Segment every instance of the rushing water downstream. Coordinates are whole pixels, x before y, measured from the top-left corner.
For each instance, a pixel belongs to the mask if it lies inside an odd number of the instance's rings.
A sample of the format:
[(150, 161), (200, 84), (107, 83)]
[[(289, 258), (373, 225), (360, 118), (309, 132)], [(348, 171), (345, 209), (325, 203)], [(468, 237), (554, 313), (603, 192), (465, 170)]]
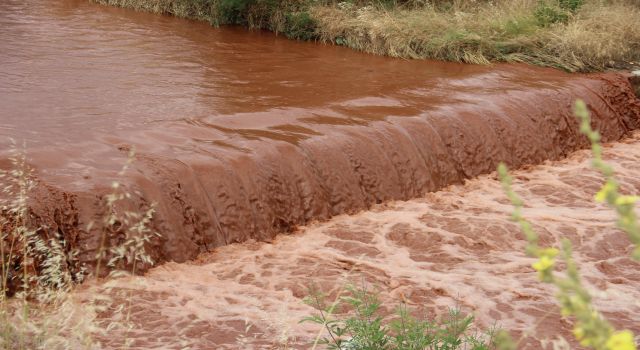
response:
[(389, 200), (412, 198), (490, 171), (502, 160), (516, 167), (560, 158), (587, 144), (577, 133), (571, 107), (576, 97), (586, 99), (594, 114), (594, 122), (607, 141), (618, 140), (640, 124), (640, 106), (626, 78), (619, 74), (571, 75), (554, 70), (518, 65), (477, 66), (425, 61), (404, 61), (366, 55), (337, 47), (289, 41), (267, 33), (231, 28), (212, 29), (207, 24), (110, 8), (78, 0), (3, 0), (0, 5), (0, 144), (6, 151), (9, 137), (26, 143), (30, 161), (40, 181), (31, 207), (34, 220), (63, 235), (71, 248), (80, 248), (79, 262), (89, 262), (95, 256), (97, 229), (87, 232), (87, 224), (100, 216), (100, 203), (130, 149), (136, 148), (137, 160), (122, 181), (136, 193), (129, 206), (141, 210), (156, 202), (158, 209), (152, 225), (163, 236), (149, 245), (155, 261), (184, 261), (212, 248), (249, 239), (270, 240), (278, 233), (341, 213), (352, 213)]
[[(525, 256), (525, 240), (516, 224), (508, 219), (512, 209), (494, 176), (481, 176), (462, 185), (452, 186), (419, 199), (386, 203), (354, 215), (342, 215), (323, 223), (315, 223), (291, 235), (280, 235), (271, 244), (248, 242), (222, 247), (189, 263), (168, 263), (150, 270), (145, 276), (120, 280), (117, 284), (123, 292), (133, 291), (134, 349), (244, 349), (308, 349), (320, 329), (298, 321), (317, 312), (300, 300), (308, 294), (307, 287), (316, 286), (332, 298), (345, 283), (365, 283), (370, 290), (377, 289), (386, 308), (390, 309), (404, 302), (418, 315), (424, 313), (430, 318), (445, 314), (448, 307), (457, 306), (465, 312), (472, 312), (483, 329), (496, 325), (511, 332), (520, 342), (518, 350), (541, 350), (541, 342), (563, 336), (571, 342), (571, 349), (582, 349), (572, 339), (572, 322), (560, 315), (554, 296), (555, 289), (540, 282), (531, 265), (534, 259)], [(628, 256), (633, 248), (626, 235), (615, 228), (615, 216), (611, 208), (593, 202), (593, 195), (601, 185), (602, 177), (590, 167), (590, 151), (579, 151), (560, 161), (550, 162), (514, 173), (514, 188), (527, 204), (523, 213), (532, 222), (544, 245), (559, 246), (562, 237), (571, 240), (584, 283), (592, 290), (595, 305), (619, 329), (625, 328), (640, 334), (640, 274), (637, 263)], [(640, 132), (636, 132), (630, 139), (604, 147), (605, 160), (614, 166), (625, 192), (640, 193)], [(116, 349), (123, 343), (121, 338), (112, 336), (110, 345)]]

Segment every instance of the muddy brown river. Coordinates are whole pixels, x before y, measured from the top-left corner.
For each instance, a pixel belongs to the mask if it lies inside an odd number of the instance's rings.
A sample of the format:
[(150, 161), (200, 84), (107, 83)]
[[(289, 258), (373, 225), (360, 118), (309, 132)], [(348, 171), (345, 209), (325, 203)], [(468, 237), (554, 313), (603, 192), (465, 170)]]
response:
[[(399, 303), (405, 303), (415, 314), (433, 318), (445, 316), (449, 307), (456, 306), (466, 313), (474, 313), (480, 330), (496, 326), (511, 332), (519, 343), (518, 350), (553, 350), (548, 342), (561, 336), (568, 340), (572, 349), (582, 349), (572, 338), (573, 320), (562, 317), (554, 297), (555, 289), (539, 282), (537, 274), (530, 266), (535, 260), (524, 255), (525, 241), (518, 227), (508, 219), (512, 209), (494, 175), (488, 175), (409, 201), (392, 201), (354, 215), (341, 215), (323, 223), (312, 224), (289, 235), (279, 235), (272, 243), (248, 242), (221, 247), (188, 263), (168, 263), (150, 270), (145, 276), (117, 281), (115, 291), (133, 294), (135, 331), (130, 334), (135, 349), (308, 349), (319, 333), (320, 328), (298, 323), (302, 318), (318, 312), (301, 302), (312, 285), (333, 297), (346, 283), (353, 283), (378, 292), (388, 316)], [(523, 213), (531, 222), (545, 244), (559, 246), (561, 238), (570, 239), (584, 282), (592, 292), (596, 306), (615, 327), (640, 333), (640, 275), (637, 262), (628, 257), (633, 248), (625, 234), (615, 228), (615, 215), (610, 208), (594, 203), (593, 196), (602, 183), (601, 176), (590, 168), (590, 151), (579, 151), (560, 161), (550, 162), (514, 173), (514, 188), (526, 203)], [(605, 146), (605, 159), (614, 166), (625, 192), (640, 193), (640, 132), (623, 141)], [(109, 346), (119, 348), (122, 338), (112, 337)]]
[[(121, 181), (134, 195), (121, 209), (145, 210), (154, 202), (158, 207), (151, 226), (162, 235), (147, 247), (156, 262), (186, 262), (214, 248), (245, 241), (270, 241), (301, 226), (342, 214), (353, 214), (391, 200), (408, 200), (492, 171), (501, 160), (516, 168), (563, 158), (588, 144), (578, 133), (571, 109), (576, 98), (583, 98), (593, 112), (593, 125), (601, 131), (605, 142), (621, 140), (640, 125), (640, 105), (626, 76), (616, 73), (580, 75), (517, 64), (479, 66), (429, 61), (409, 61), (371, 56), (340, 47), (290, 41), (270, 33), (231, 28), (212, 28), (207, 24), (101, 6), (82, 0), (2, 0), (0, 4), (0, 168), (8, 168), (9, 138), (24, 144), (38, 182), (29, 207), (33, 223), (44, 227), (44, 235), (60, 234), (69, 248), (81, 251), (72, 267), (93, 263), (98, 243), (99, 227), (87, 228), (89, 222), (98, 222), (103, 214), (102, 200), (112, 181)], [(335, 248), (378, 256), (380, 247), (373, 244), (375, 231), (365, 225), (365, 231), (352, 231), (335, 243)], [(385, 229), (385, 238), (403, 246), (421, 259), (437, 265), (438, 252), (431, 252), (424, 242), (406, 240)], [(116, 175), (133, 148), (137, 158), (125, 176)], [(231, 254), (227, 262), (242, 269), (246, 261)], [(395, 276), (400, 285), (408, 277)], [(117, 242), (119, 231), (109, 238)], [(578, 176), (575, 186), (584, 186)]]
[[(25, 145), (40, 182), (32, 215), (54, 231), (62, 234), (72, 246), (82, 246), (81, 262), (93, 260), (97, 234), (84, 228), (98, 216), (101, 199), (115, 178), (139, 194), (132, 201), (135, 209), (158, 203), (153, 227), (163, 235), (151, 247), (156, 261), (186, 261), (211, 248), (248, 239), (267, 240), (298, 225), (344, 213), (352, 213), (391, 199), (408, 199), (492, 170), (501, 159), (515, 167), (563, 157), (586, 143), (576, 132), (572, 109), (574, 98), (584, 98), (594, 112), (594, 125), (603, 131), (605, 141), (618, 140), (640, 123), (640, 106), (626, 78), (618, 74), (576, 75), (522, 65), (477, 66), (426, 61), (406, 61), (361, 54), (344, 48), (291, 41), (266, 33), (230, 28), (213, 29), (206, 24), (95, 5), (86, 1), (9, 0), (0, 2), (0, 141), (6, 150), (9, 136)], [(125, 179), (116, 175), (133, 146), (138, 159)]]

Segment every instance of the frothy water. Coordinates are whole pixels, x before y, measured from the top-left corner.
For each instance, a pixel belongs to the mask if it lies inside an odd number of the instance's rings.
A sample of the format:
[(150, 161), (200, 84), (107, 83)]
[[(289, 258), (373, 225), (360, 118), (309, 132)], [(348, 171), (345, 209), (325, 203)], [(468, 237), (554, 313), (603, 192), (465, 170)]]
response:
[[(201, 256), (193, 263), (168, 263), (151, 270), (143, 277), (121, 280), (119, 286), (134, 291), (135, 349), (178, 349), (181, 340), (196, 349), (273, 349), (285, 342), (293, 349), (307, 349), (320, 329), (298, 322), (315, 311), (301, 302), (309, 287), (315, 285), (334, 296), (346, 282), (365, 283), (378, 289), (386, 307), (391, 308), (403, 302), (418, 312), (435, 318), (454, 305), (475, 315), (481, 327), (488, 328), (495, 324), (521, 338), (520, 349), (541, 349), (539, 341), (563, 336), (572, 342), (572, 322), (561, 317), (554, 296), (554, 288), (541, 283), (524, 252), (526, 242), (518, 227), (508, 219), (512, 208), (494, 175), (481, 177), (414, 200), (391, 202), (351, 216), (341, 215), (325, 223), (312, 224), (290, 235), (280, 235), (271, 243), (249, 242), (222, 247)], [(580, 151), (566, 159), (514, 172), (514, 189), (527, 203), (523, 213), (541, 236), (541, 244), (559, 246), (561, 238), (568, 238), (574, 246), (574, 255), (586, 283), (594, 293), (596, 305), (616, 327), (640, 331), (640, 273), (629, 255), (633, 247), (625, 234), (615, 228), (615, 214), (609, 207), (595, 203), (593, 197), (604, 180), (590, 168), (590, 152)], [(605, 159), (614, 165), (625, 192), (637, 193), (640, 188), (640, 133), (635, 133), (630, 139), (605, 147)]]
[[(158, 204), (152, 227), (163, 235), (147, 247), (156, 262), (197, 260), (191, 263), (168, 263), (149, 271), (145, 277), (119, 281), (134, 292), (135, 347), (142, 349), (178, 348), (183, 341), (197, 348), (236, 348), (244, 336), (249, 348), (268, 347), (286, 338), (302, 349), (316, 331), (296, 323), (312, 311), (300, 302), (311, 281), (328, 291), (341, 284), (346, 271), (379, 287), (386, 302), (406, 301), (412, 307), (436, 314), (455, 304), (476, 314), (484, 327), (497, 319), (505, 328), (525, 334), (523, 345), (534, 350), (537, 339), (569, 330), (568, 322), (560, 321), (552, 299), (553, 291), (537, 282), (523, 251), (524, 243), (515, 226), (506, 221), (509, 208), (496, 181), (487, 176), (436, 193), (432, 192), (493, 171), (500, 160), (518, 168), (564, 157), (589, 143), (579, 134), (572, 110), (575, 98), (585, 99), (593, 113), (593, 123), (607, 141), (620, 140), (640, 125), (640, 105), (626, 77), (619, 74), (571, 75), (554, 70), (518, 65), (477, 66), (427, 61), (406, 61), (360, 54), (344, 48), (288, 41), (268, 33), (231, 28), (212, 29), (205, 24), (99, 6), (86, 1), (4, 0), (0, 4), (0, 167), (6, 168), (8, 137), (24, 143), (39, 182), (30, 205), (31, 218), (49, 238), (59, 233), (69, 248), (81, 251), (72, 267), (93, 263), (100, 230), (86, 228), (103, 215), (101, 202), (112, 180), (118, 179), (135, 194), (121, 209), (146, 210), (153, 201)], [(572, 240), (588, 283), (607, 293), (598, 296), (598, 303), (615, 324), (638, 325), (640, 278), (635, 264), (627, 258), (628, 242), (613, 226), (612, 212), (591, 202), (600, 179), (588, 167), (586, 152), (578, 152), (566, 160), (517, 173), (517, 189), (529, 204), (526, 213), (540, 228), (546, 244), (565, 236)], [(606, 152), (624, 174), (624, 184), (637, 192), (640, 139), (637, 133), (626, 143), (616, 143)], [(137, 151), (136, 163), (122, 179), (116, 175), (131, 148)]]

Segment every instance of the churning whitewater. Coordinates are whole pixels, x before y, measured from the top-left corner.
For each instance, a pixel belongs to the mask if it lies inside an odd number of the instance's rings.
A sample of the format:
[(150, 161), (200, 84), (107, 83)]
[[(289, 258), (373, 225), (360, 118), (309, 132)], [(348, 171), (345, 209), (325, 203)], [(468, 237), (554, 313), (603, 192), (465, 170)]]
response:
[[(249, 242), (227, 246), (202, 255), (193, 263), (170, 263), (151, 269), (144, 277), (120, 280), (117, 284), (123, 291), (132, 290), (136, 307), (133, 319), (138, 333), (133, 336), (137, 349), (179, 348), (180, 340), (196, 349), (273, 349), (285, 344), (294, 349), (309, 349), (320, 328), (298, 322), (317, 311), (301, 302), (314, 285), (333, 297), (347, 283), (365, 284), (372, 290), (378, 290), (385, 307), (392, 308), (404, 302), (417, 313), (432, 318), (444, 315), (449, 307), (457, 306), (467, 313), (473, 313), (484, 330), (495, 325), (512, 332), (520, 342), (518, 349), (532, 350), (541, 348), (540, 341), (555, 339), (559, 334), (571, 341), (573, 324), (561, 316), (555, 298), (555, 288), (540, 282), (531, 265), (535, 260), (524, 255), (526, 241), (518, 226), (509, 220), (512, 207), (502, 191), (500, 183), (493, 174), (452, 186), (419, 199), (386, 203), (355, 215), (344, 215), (303, 228), (290, 235), (280, 235), (271, 243)], [(602, 184), (602, 177), (590, 167), (590, 151), (579, 151), (565, 159), (514, 172), (514, 189), (527, 203), (523, 213), (533, 224), (544, 246), (558, 246), (562, 237), (572, 241), (575, 257), (585, 282), (594, 293), (596, 307), (617, 327), (640, 332), (640, 273), (630, 255), (633, 246), (624, 233), (615, 228), (615, 213), (608, 207), (594, 202), (593, 197)], [(628, 139), (605, 147), (605, 160), (614, 165), (624, 191), (637, 193), (640, 187), (640, 132)], [(572, 348), (580, 348), (573, 341)]]

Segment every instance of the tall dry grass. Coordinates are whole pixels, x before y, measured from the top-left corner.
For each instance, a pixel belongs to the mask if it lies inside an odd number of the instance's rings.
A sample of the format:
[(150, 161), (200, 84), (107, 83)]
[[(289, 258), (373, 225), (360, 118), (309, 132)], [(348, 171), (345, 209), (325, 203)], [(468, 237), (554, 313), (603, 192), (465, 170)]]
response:
[(565, 25), (554, 28), (543, 36), (547, 39), (543, 48), (548, 54), (556, 57), (560, 62), (573, 62), (573, 66), (579, 70), (595, 70), (613, 66), (618, 62), (631, 62), (640, 63), (640, 2), (620, 2), (611, 4), (601, 3), (587, 3), (574, 20)]
[(436, 6), (425, 6), (417, 8), (394, 8), (390, 9), (374, 6), (357, 7), (352, 5), (314, 6), (309, 10), (318, 23), (317, 29), (320, 40), (346, 46), (358, 50), (376, 54), (415, 59), (434, 59), (460, 62), (485, 64), (493, 61), (522, 62), (559, 68), (570, 71), (592, 71), (640, 60), (640, 6), (628, 1), (608, 2), (592, 1), (585, 4), (565, 23), (557, 23), (543, 27), (534, 14), (539, 2), (535, 0), (516, 0), (484, 3), (470, 2), (444, 10)]
[[(86, 279), (86, 269), (75, 271), (67, 265), (76, 252), (67, 248), (63, 237), (53, 237), (46, 239), (42, 234), (47, 228), (34, 224), (29, 207), (30, 196), (37, 183), (24, 151), (14, 146), (10, 159), (11, 169), (0, 171), (0, 349), (100, 349), (104, 338), (124, 350), (133, 343), (129, 336), (134, 327), (131, 321), (132, 300), (130, 292), (114, 289), (108, 283), (90, 285), (83, 297), (73, 293), (76, 282)], [(111, 193), (104, 196), (104, 211), (101, 234), (93, 275), (102, 276), (100, 269), (109, 268), (109, 278), (117, 278), (124, 275), (135, 274), (139, 265), (153, 263), (145, 250), (146, 243), (158, 234), (149, 227), (154, 211), (153, 206), (144, 212), (122, 211), (118, 204), (131, 196), (119, 182), (113, 182)], [(118, 246), (107, 246), (107, 236), (117, 226), (124, 237)], [(119, 175), (123, 176), (135, 156), (131, 153), (128, 160)], [(98, 316), (105, 313), (113, 315), (108, 319), (102, 319)]]

